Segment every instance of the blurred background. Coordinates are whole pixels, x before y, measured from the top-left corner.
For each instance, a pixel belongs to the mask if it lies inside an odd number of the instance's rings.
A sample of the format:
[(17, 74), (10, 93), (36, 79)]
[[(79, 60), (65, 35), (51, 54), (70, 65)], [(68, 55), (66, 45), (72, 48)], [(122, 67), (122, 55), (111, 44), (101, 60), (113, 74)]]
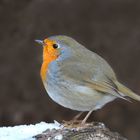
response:
[[(0, 126), (7, 126), (11, 125), (36, 123), (41, 121), (52, 122), (55, 120), (59, 121), (72, 119), (78, 112), (67, 109), (60, 106), (53, 102), (48, 96), (43, 86), (40, 76), (40, 69), (42, 61), (42, 48), (33, 41), (36, 39), (43, 39), (52, 35), (59, 35), (59, 34), (71, 36), (91, 50), (97, 53), (107, 60), (113, 68), (117, 75), (119, 80), (124, 84), (140, 95), (140, 0), (90, 0), (86, 1), (82, 0), (16, 0), (0, 0)], [(112, 130), (118, 132), (130, 140), (140, 140), (140, 102), (129, 103), (121, 100), (117, 100), (108, 104), (102, 109), (93, 113), (88, 121), (99, 121), (103, 123)]]

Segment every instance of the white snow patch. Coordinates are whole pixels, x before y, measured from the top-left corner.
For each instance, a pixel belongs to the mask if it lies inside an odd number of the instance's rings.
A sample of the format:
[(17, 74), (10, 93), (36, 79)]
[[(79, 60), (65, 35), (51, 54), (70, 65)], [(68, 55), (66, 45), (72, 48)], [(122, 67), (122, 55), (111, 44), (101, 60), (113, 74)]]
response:
[(11, 127), (0, 127), (0, 140), (34, 140), (34, 138), (32, 138), (32, 137), (41, 133), (47, 129), (58, 129), (60, 128), (60, 124), (58, 122), (54, 121), (54, 123), (48, 123), (42, 122), (34, 125), (30, 124), (32, 125), (22, 125)]
[(55, 135), (55, 139), (60, 140), (62, 140), (63, 136), (61, 134), (56, 136)]

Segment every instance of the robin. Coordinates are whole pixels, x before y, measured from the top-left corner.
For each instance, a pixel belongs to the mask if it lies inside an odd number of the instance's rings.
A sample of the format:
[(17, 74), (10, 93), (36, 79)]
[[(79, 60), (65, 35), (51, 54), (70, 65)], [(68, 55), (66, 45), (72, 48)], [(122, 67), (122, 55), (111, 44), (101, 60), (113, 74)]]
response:
[(140, 101), (140, 97), (132, 91), (126, 87), (118, 81), (114, 72), (110, 65), (101, 57), (97, 54), (89, 50), (75, 40), (67, 36), (60, 35), (56, 36), (52, 36), (43, 40), (35, 40), (43, 46), (43, 63), (41, 69), (41, 77), (46, 90), (50, 97), (57, 103), (67, 108), (74, 110), (80, 111), (82, 112), (89, 111), (85, 118), (83, 119), (81, 123), (84, 124), (92, 112), (93, 111), (102, 108), (106, 104), (116, 99), (116, 98), (120, 98), (125, 100), (129, 100), (129, 98)]

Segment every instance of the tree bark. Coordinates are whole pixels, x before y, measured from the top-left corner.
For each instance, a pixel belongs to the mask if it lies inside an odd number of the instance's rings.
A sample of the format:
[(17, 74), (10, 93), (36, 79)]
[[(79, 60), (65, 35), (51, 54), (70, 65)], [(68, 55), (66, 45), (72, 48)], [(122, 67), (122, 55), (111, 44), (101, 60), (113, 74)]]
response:
[(59, 129), (56, 130), (56, 129), (49, 130), (49, 129), (44, 132), (43, 133), (38, 135), (34, 137), (37, 140), (127, 140), (127, 139), (123, 137), (119, 134), (115, 132), (111, 132), (108, 128), (107, 129), (103, 123), (99, 123), (95, 122), (93, 123), (89, 123), (83, 126), (71, 126), (63, 127)]

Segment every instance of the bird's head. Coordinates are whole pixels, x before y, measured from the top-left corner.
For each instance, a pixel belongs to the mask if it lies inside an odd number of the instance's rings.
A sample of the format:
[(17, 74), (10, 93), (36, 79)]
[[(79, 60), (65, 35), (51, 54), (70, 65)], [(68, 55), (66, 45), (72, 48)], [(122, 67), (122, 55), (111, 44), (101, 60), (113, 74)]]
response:
[(71, 38), (66, 36), (59, 35), (57, 36), (52, 36), (43, 40), (44, 41), (40, 40), (34, 40), (43, 46), (43, 61), (50, 61), (48, 62), (56, 60), (59, 56), (65, 59), (66, 58), (67, 58), (71, 55), (77, 52), (78, 49), (79, 51), (79, 46), (80, 46), (78, 42)]
[(54, 40), (52, 40), (47, 38), (42, 41), (43, 40), (36, 40), (36, 42), (37, 42), (43, 46), (43, 61), (49, 61), (50, 62), (57, 59), (59, 57), (60, 53), (61, 53), (59, 44)]

